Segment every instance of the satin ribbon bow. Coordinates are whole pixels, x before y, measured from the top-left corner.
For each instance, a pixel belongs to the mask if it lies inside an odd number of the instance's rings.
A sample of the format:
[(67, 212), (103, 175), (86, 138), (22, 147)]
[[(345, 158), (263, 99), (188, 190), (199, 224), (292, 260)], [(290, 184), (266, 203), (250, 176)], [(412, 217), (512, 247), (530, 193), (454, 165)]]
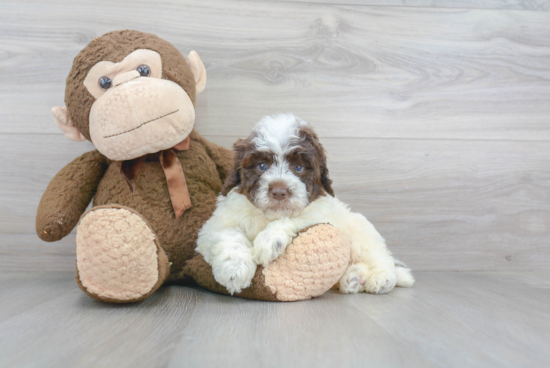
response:
[[(176, 218), (181, 217), (185, 210), (192, 206), (185, 177), (182, 166), (176, 154), (176, 151), (183, 151), (189, 149), (190, 141), (189, 135), (186, 139), (169, 149), (158, 152), (158, 158), (163, 169), (166, 179), (169, 193), (173, 208), (175, 212)], [(127, 181), (133, 194), (134, 190), (134, 180), (138, 175), (148, 155), (145, 155), (135, 159), (124, 161), (121, 166), (121, 172)]]

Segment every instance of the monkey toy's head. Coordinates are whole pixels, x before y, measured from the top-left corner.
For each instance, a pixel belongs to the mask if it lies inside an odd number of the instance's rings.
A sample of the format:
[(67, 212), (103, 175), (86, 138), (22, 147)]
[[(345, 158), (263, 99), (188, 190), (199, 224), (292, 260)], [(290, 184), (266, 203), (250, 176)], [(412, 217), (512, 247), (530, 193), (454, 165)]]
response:
[(154, 35), (137, 31), (125, 30), (111, 32), (93, 40), (77, 56), (67, 79), (65, 101), (67, 107), (53, 107), (52, 112), (58, 125), (65, 133), (68, 138), (77, 141), (90, 140), (101, 153), (110, 159), (118, 161), (129, 160), (173, 147), (185, 139), (193, 129), (195, 118), (195, 96), (204, 89), (206, 81), (206, 71), (197, 53), (192, 51), (186, 60), (173, 45)]

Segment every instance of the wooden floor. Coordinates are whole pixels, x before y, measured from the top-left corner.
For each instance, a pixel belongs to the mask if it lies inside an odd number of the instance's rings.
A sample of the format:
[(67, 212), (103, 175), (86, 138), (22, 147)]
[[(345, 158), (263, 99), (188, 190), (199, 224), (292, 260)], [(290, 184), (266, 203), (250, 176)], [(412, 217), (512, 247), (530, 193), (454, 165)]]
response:
[(249, 301), (214, 294), (199, 288), (166, 286), (142, 303), (129, 305), (110, 305), (94, 301), (77, 288), (71, 273), (0, 273), (0, 367), (7, 367), (340, 367), (547, 367), (550, 360), (550, 272), (496, 272), (492, 273), (422, 272), (416, 274), (418, 281), (413, 289), (397, 289), (386, 295), (341, 295), (333, 291), (311, 301), (283, 303)]

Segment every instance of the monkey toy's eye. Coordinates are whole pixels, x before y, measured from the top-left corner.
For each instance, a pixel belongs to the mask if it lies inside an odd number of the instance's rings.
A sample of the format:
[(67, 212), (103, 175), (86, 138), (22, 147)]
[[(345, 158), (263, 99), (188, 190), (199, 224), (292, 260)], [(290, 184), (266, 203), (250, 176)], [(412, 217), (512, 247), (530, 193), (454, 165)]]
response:
[(268, 167), (265, 163), (261, 163), (258, 165), (258, 169), (261, 171), (265, 171), (269, 168)]
[(299, 173), (303, 172), (303, 167), (299, 165), (297, 166), (295, 166), (294, 169), (295, 172)]
[(109, 89), (112, 85), (112, 82), (110, 78), (106, 77), (103, 77), (99, 78), (98, 82), (101, 89), (105, 90)]
[(150, 75), (150, 68), (146, 65), (141, 65), (136, 69), (142, 77), (146, 77)]

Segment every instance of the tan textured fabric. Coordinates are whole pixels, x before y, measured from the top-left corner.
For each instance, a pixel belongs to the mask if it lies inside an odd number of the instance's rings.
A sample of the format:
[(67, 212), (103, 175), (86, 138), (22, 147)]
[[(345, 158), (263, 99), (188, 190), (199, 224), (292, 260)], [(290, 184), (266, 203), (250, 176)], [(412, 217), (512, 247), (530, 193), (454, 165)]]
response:
[(92, 41), (75, 57), (71, 70), (67, 78), (65, 94), (65, 102), (72, 122), (87, 139), (91, 140), (89, 132), (89, 116), (92, 105), (96, 98), (89, 92), (84, 84), (84, 80), (93, 66), (102, 61), (109, 61), (115, 63), (121, 62), (126, 56), (139, 49), (151, 50), (156, 52), (162, 57), (162, 78), (180, 85), (187, 92), (194, 106), (196, 94), (195, 78), (184, 56), (171, 44), (155, 35), (132, 30), (123, 30), (110, 32)]
[(76, 242), (77, 268), (81, 285), (90, 293), (94, 294), (103, 299), (113, 299), (123, 301), (137, 300), (150, 293), (159, 282), (159, 278), (166, 278), (159, 271), (157, 251), (159, 247), (152, 230), (140, 215), (129, 209), (109, 206), (94, 208), (83, 215), (78, 227)]
[[(309, 299), (321, 295), (330, 289), (340, 279), (349, 263), (350, 259), (350, 249), (347, 241), (340, 231), (330, 225), (322, 224), (310, 227), (301, 232), (287, 249), (285, 253), (266, 268), (259, 266), (252, 281), (251, 286), (234, 296), (249, 299), (275, 301), (293, 301)], [(215, 281), (211, 266), (205, 261), (201, 255), (197, 256), (187, 263), (184, 272), (201, 286), (217, 293), (228, 294), (226, 288)]]
[(128, 82), (134, 79), (141, 77), (140, 73), (136, 70), (131, 71), (116, 75), (116, 77), (112, 80), (112, 84), (114, 88), (115, 87)]
[(207, 79), (205, 66), (196, 51), (191, 51), (188, 56), (188, 62), (191, 69), (193, 73), (196, 85), (196, 94), (199, 94), (204, 91)]
[(73, 141), (80, 142), (86, 140), (86, 137), (79, 132), (70, 119), (67, 108), (65, 107), (60, 107), (56, 106), (51, 109), (51, 112), (53, 116), (57, 126), (63, 131), (65, 135), (68, 139)]
[(158, 152), (172, 147), (187, 137), (193, 128), (195, 121), (195, 109), (190, 98), (180, 85), (168, 80), (151, 78), (137, 78), (109, 90), (95, 102), (90, 112), (89, 131), (92, 141), (98, 150), (110, 159), (120, 161), (133, 159), (144, 155)]
[(322, 224), (310, 228), (305, 232), (300, 234), (286, 250), (284, 254), (263, 270), (266, 284), (279, 300), (286, 301), (304, 300), (321, 295), (332, 287), (341, 278), (350, 262), (350, 248), (348, 242), (338, 229), (328, 224)]
[[(120, 63), (115, 63), (108, 61), (100, 61), (91, 68), (86, 76), (83, 83), (87, 90), (91, 94), (97, 99), (103, 95), (106, 91), (100, 88), (98, 81), (102, 77), (109, 77), (113, 82), (115, 86), (117, 77), (130, 71), (135, 71), (140, 66), (144, 64), (148, 66), (151, 74), (148, 77), (155, 78), (162, 78), (162, 61), (160, 53), (150, 50), (139, 49), (129, 54)], [(140, 77), (138, 72), (137, 77)]]

